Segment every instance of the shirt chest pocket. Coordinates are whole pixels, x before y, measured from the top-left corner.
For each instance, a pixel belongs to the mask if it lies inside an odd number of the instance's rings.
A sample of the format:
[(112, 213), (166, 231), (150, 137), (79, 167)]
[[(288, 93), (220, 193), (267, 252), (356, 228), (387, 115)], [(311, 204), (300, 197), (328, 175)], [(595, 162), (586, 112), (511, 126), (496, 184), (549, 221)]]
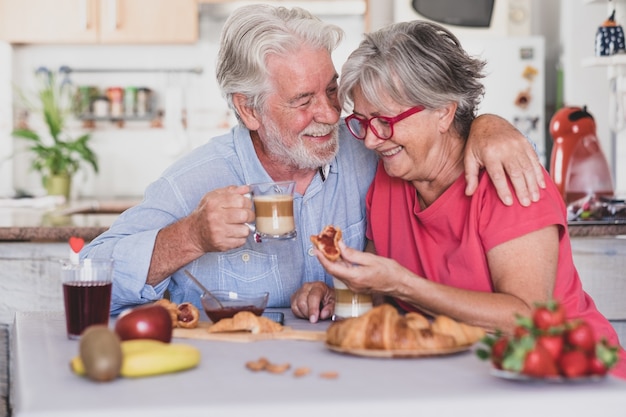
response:
[(363, 219), (347, 227), (342, 230), (342, 239), (345, 243), (348, 246), (359, 250), (363, 250), (365, 245), (365, 235), (366, 221), (367, 220)]
[(219, 285), (221, 289), (229, 290), (238, 289), (249, 291), (253, 291), (257, 289), (262, 289), (265, 291), (276, 287), (280, 276), (278, 265), (278, 257), (272, 254), (262, 253), (249, 250), (243, 250), (220, 255), (218, 263), (219, 273)]

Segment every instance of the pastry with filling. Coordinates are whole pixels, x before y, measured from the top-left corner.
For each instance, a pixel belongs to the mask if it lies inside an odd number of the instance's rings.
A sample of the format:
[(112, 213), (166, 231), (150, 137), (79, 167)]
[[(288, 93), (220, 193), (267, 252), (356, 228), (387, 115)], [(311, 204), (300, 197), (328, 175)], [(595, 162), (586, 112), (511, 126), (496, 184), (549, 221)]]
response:
[(311, 235), (310, 238), (311, 242), (323, 253), (326, 258), (332, 261), (338, 260), (341, 256), (341, 252), (338, 246), (338, 243), (342, 236), (342, 232), (340, 228), (328, 224), (318, 235)]
[(255, 315), (248, 311), (240, 311), (231, 318), (222, 319), (208, 328), (209, 333), (236, 332), (246, 331), (254, 334), (279, 332), (283, 330), (283, 326), (265, 317)]

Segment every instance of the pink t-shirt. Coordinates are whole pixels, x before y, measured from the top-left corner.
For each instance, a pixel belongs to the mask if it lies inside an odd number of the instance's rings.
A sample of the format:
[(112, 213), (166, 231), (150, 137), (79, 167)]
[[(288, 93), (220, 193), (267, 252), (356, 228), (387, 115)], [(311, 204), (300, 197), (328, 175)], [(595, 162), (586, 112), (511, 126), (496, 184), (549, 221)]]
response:
[[(590, 296), (584, 292), (572, 258), (572, 252), (567, 228), (566, 210), (562, 197), (544, 169), (547, 188), (541, 191), (541, 199), (529, 207), (522, 207), (516, 199), (513, 206), (507, 207), (500, 200), (492, 183), (486, 174), (482, 172), (477, 190), (471, 198), (464, 195), (466, 182), (463, 174), (427, 209), (421, 210), (415, 189), (412, 184), (401, 179), (389, 177), (380, 162), (377, 173), (367, 195), (367, 238), (373, 241), (378, 254), (395, 260), (416, 274), (432, 281), (458, 288), (476, 291), (493, 292), (493, 287), (486, 255), (489, 250), (502, 243), (551, 225), (559, 225), (559, 257), (554, 297), (563, 304), (569, 316), (583, 318), (593, 326), (597, 337), (607, 337), (611, 343), (618, 343), (617, 334), (606, 318), (599, 312)], [(622, 349), (619, 368), (614, 371), (626, 379), (626, 354)], [(409, 304), (396, 300), (400, 306), (408, 310), (416, 309)]]

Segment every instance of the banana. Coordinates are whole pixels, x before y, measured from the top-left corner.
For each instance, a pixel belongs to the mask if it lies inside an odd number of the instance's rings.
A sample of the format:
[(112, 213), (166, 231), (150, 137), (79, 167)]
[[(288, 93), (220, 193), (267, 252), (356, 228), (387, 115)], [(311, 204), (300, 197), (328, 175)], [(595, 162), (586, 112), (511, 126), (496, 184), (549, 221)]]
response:
[(147, 350), (158, 348), (169, 345), (170, 344), (158, 340), (150, 339), (135, 339), (131, 340), (128, 340), (121, 343), (122, 352), (124, 356)]
[(84, 376), (86, 375), (86, 371), (82, 360), (78, 354), (77, 356), (73, 357), (70, 362), (70, 367), (72, 371), (76, 374), (80, 376)]
[[(122, 377), (133, 378), (156, 375), (181, 371), (195, 367), (199, 364), (201, 356), (199, 350), (193, 346), (185, 344), (179, 344), (165, 343), (160, 341), (148, 339), (138, 339), (134, 340), (123, 341), (121, 345), (123, 357), (122, 366), (120, 373)], [(70, 360), (70, 368), (77, 375), (84, 376), (86, 372), (80, 356), (76, 356)]]
[(194, 346), (183, 344), (165, 344), (164, 346), (156, 347), (146, 350), (140, 351), (124, 356), (120, 373), (123, 377), (134, 378), (149, 376), (182, 371), (196, 367), (200, 361), (200, 351)]

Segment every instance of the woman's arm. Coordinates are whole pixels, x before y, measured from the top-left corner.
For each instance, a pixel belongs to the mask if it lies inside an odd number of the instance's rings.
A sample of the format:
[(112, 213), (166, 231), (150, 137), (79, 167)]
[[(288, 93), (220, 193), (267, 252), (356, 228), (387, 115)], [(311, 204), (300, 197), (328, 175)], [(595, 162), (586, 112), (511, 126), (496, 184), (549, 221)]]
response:
[(344, 262), (329, 262), (321, 256), (317, 257), (329, 273), (340, 279), (353, 291), (365, 293), (380, 293), (397, 298), (413, 305), (426, 313), (437, 315), (443, 314), (460, 321), (479, 326), (491, 331), (498, 329), (507, 332), (514, 332), (516, 314), (529, 315), (535, 302), (546, 301), (551, 298), (556, 276), (558, 256), (558, 226), (551, 226), (509, 241), (497, 246), (488, 252), (487, 257), (494, 285), (493, 293), (466, 290), (433, 282), (416, 275), (393, 260), (349, 248), (340, 242)]

